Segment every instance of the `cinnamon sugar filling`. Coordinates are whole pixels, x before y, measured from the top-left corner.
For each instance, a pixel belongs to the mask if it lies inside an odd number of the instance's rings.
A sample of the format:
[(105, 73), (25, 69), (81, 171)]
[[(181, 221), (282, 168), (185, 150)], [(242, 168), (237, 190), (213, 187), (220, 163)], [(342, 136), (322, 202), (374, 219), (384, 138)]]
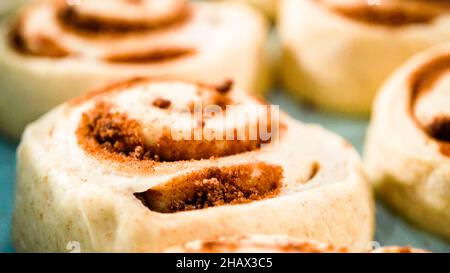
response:
[[(71, 6), (55, 3), (54, 13), (56, 19), (54, 23), (59, 25), (65, 31), (67, 31), (86, 39), (94, 39), (100, 36), (108, 36), (111, 40), (118, 36), (122, 36), (135, 33), (149, 33), (154, 31), (165, 30), (179, 26), (188, 22), (192, 14), (192, 10), (188, 7), (183, 6), (166, 18), (161, 18), (146, 22), (103, 17), (92, 14), (88, 15), (78, 12), (76, 6)], [(24, 29), (27, 25), (27, 17), (31, 14), (23, 13), (11, 28), (9, 36), (9, 41), (11, 48), (22, 54), (42, 57), (57, 58), (63, 58), (72, 55), (79, 55), (65, 45), (56, 37), (52, 35), (48, 35), (44, 30), (29, 36)], [(191, 56), (195, 54), (196, 50), (188, 47), (172, 46), (167, 46), (163, 48), (146, 49), (146, 47), (139, 51), (116, 53), (101, 57), (105, 62), (116, 63), (142, 64), (149, 63), (159, 63), (174, 60)]]
[[(389, 26), (390, 27), (400, 27), (413, 24), (424, 24), (432, 22), (437, 17), (450, 12), (450, 1), (407, 1), (400, 3), (403, 1), (386, 1), (385, 3), (381, 2), (380, 4), (370, 4), (364, 1), (362, 1), (353, 5), (331, 5), (323, 0), (317, 0), (328, 6), (329, 9), (347, 18), (369, 24)], [(415, 2), (424, 3), (419, 6)]]
[(80, 126), (77, 131), (77, 135), (79, 143), (85, 150), (91, 153), (98, 154), (105, 152), (141, 160), (145, 160), (152, 159), (152, 155), (145, 145), (145, 140), (142, 131), (142, 127), (137, 121), (129, 119), (125, 114), (110, 112), (110, 106), (104, 103), (100, 103), (91, 111), (83, 114)]
[(450, 54), (433, 60), (420, 68), (413, 74), (410, 80), (411, 99), (410, 108), (410, 114), (413, 118), (420, 128), (422, 128), (427, 135), (437, 141), (440, 145), (441, 153), (450, 157), (450, 116), (436, 116), (430, 124), (422, 124), (417, 118), (414, 113), (415, 106), (420, 97), (428, 92), (432, 92), (433, 87), (443, 73), (450, 70)]
[(106, 57), (105, 60), (112, 63), (155, 63), (169, 61), (186, 57), (191, 56), (195, 54), (195, 50), (190, 48), (174, 48), (167, 48), (155, 49), (146, 51), (138, 52), (132, 52), (121, 54), (117, 54)]
[(54, 58), (63, 58), (69, 56), (70, 52), (52, 38), (42, 34), (36, 37), (33, 37), (34, 41), (34, 45), (32, 48), (27, 41), (27, 38), (23, 35), (22, 31), (23, 23), (21, 19), (11, 28), (9, 34), (9, 41), (11, 48), (22, 54), (26, 55), (30, 55), (43, 57)]
[(168, 182), (154, 187), (145, 192), (136, 194), (136, 195), (150, 210), (162, 213), (171, 213), (195, 210), (225, 205), (231, 205), (242, 204), (273, 197), (279, 193), (281, 189), (282, 171), (281, 167), (260, 162), (219, 168), (220, 167), (213, 167), (197, 171), (175, 178)]
[[(170, 162), (185, 160), (193, 160), (208, 159), (212, 157), (220, 157), (243, 153), (259, 149), (261, 144), (270, 142), (271, 141), (253, 140), (238, 140), (238, 135), (235, 131), (233, 140), (205, 140), (207, 139), (196, 140), (193, 136), (193, 130), (191, 139), (185, 140), (172, 138), (170, 128), (163, 128), (159, 137), (156, 143), (146, 143), (141, 124), (137, 121), (129, 118), (125, 113), (116, 113), (111, 111), (111, 106), (105, 103), (98, 103), (94, 108), (83, 114), (79, 127), (77, 130), (77, 136), (79, 144), (84, 150), (93, 155), (106, 157), (112, 159), (117, 159), (116, 155), (131, 159)], [(164, 107), (169, 105), (169, 103), (160, 98), (156, 102), (159, 106), (154, 107)], [(205, 124), (202, 121), (201, 127)]]
[(164, 19), (163, 17), (159, 21), (149, 22), (136, 20), (136, 21), (123, 20), (116, 18), (104, 18), (100, 16), (91, 16), (80, 14), (75, 7), (65, 6), (59, 9), (57, 16), (60, 24), (65, 28), (72, 31), (84, 34), (121, 34), (133, 32), (137, 32), (154, 31), (163, 28), (171, 27), (182, 24), (188, 20), (191, 15), (191, 12), (189, 8), (180, 9), (177, 14)]

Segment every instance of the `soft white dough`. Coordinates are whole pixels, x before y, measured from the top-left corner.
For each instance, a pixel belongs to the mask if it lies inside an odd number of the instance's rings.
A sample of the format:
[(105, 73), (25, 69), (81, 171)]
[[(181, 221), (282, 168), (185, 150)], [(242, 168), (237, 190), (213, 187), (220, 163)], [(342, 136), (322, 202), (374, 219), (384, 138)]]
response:
[[(428, 50), (414, 57), (395, 73), (381, 90), (374, 104), (374, 111), (367, 137), (365, 152), (365, 164), (368, 176), (372, 181), (380, 196), (387, 204), (421, 227), (450, 239), (450, 145), (448, 141), (438, 139), (429, 134), (427, 128), (437, 120), (445, 117), (450, 120), (450, 64), (450, 44), (446, 43)], [(424, 68), (426, 77), (435, 77), (431, 71), (441, 71), (430, 87), (413, 102), (411, 85), (415, 75)], [(444, 58), (447, 62), (446, 70), (438, 70), (434, 67), (427, 67), (430, 63)]]
[[(315, 240), (354, 250), (366, 249), (372, 239), (374, 231), (374, 209), (371, 189), (362, 172), (361, 161), (356, 151), (343, 139), (315, 125), (305, 125), (281, 113), (282, 130), (279, 137), (274, 139), (270, 145), (264, 149), (201, 160), (162, 162), (151, 168), (146, 168), (148, 162), (107, 159), (88, 152), (84, 149), (76, 135), (83, 113), (93, 108), (97, 102), (103, 101), (116, 106), (116, 110), (145, 125), (144, 132), (167, 123), (161, 122), (164, 111), (151, 106), (154, 98), (171, 98), (174, 108), (180, 104), (185, 104), (198, 96), (198, 85), (176, 81), (150, 80), (135, 85), (113, 89), (88, 99), (63, 104), (29, 126), (24, 134), (18, 150), (18, 162), (16, 200), (13, 229), (15, 248), (21, 252), (64, 252), (69, 241), (79, 241), (83, 252), (161, 252), (174, 245), (180, 245), (194, 240), (250, 234), (284, 234), (303, 240)], [(165, 186), (170, 181), (212, 167), (219, 169), (257, 162), (282, 167), (281, 191), (271, 198), (238, 205), (225, 205), (174, 213), (161, 213), (148, 209), (133, 194)], [(233, 89), (229, 96), (238, 104), (247, 106), (261, 103), (238, 89)], [(154, 142), (156, 138), (146, 135), (147, 141)], [(260, 175), (259, 168), (251, 175)], [(204, 127), (209, 127), (210, 121), (206, 120)]]

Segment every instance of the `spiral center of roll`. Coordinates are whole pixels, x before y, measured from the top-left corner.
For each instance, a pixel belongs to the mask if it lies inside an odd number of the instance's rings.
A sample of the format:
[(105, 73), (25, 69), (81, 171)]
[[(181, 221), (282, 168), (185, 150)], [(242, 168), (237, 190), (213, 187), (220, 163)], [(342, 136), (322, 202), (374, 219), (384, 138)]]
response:
[(331, 10), (347, 18), (369, 24), (382, 25), (393, 27), (399, 27), (412, 24), (418, 24), (429, 23), (439, 16), (450, 12), (450, 1), (425, 1), (419, 0), (411, 1), (389, 0), (348, 0), (344, 1), (328, 0), (316, 0), (320, 3), (324, 4)]
[[(82, 117), (77, 132), (79, 143), (86, 151), (98, 155), (117, 155), (127, 158), (138, 160), (148, 160), (166, 162), (207, 159), (232, 155), (257, 150), (264, 144), (270, 144), (279, 126), (272, 126), (272, 115), (269, 106), (261, 105), (255, 101), (251, 101), (254, 105), (235, 105), (236, 101), (228, 94), (232, 86), (228, 82), (216, 87), (197, 86), (188, 84), (168, 85), (155, 83), (149, 87), (156, 92), (141, 92), (140, 87), (125, 93), (119, 92), (117, 96), (113, 101), (122, 101), (121, 106), (116, 105), (112, 102), (100, 101), (92, 109), (85, 112)], [(135, 101), (141, 101), (146, 103), (135, 104)], [(187, 93), (180, 97), (182, 91)]]
[[(33, 4), (20, 15), (11, 30), (9, 39), (11, 47), (22, 54), (51, 58), (75, 57), (79, 59), (98, 59), (113, 64), (155, 64), (172, 61), (191, 56), (197, 53), (195, 46), (177, 42), (161, 42), (158, 38), (188, 23), (191, 16), (191, 7), (183, 0), (113, 0), (109, 1), (99, 0), (86, 0), (71, 5), (65, 0), (42, 1)], [(156, 43), (152, 43), (150, 39), (154, 39)], [(156, 31), (160, 34), (153, 36)]]
[(440, 143), (443, 154), (450, 156), (450, 56), (446, 56), (436, 59), (425, 65), (414, 73), (411, 82), (412, 97), (411, 110), (413, 117), (421, 128), (431, 137)]
[(152, 188), (145, 192), (136, 194), (137, 197), (151, 210), (163, 213), (171, 213), (201, 209), (229, 204), (230, 205), (242, 204), (272, 197), (279, 193), (281, 187), (282, 169), (281, 167), (259, 162), (219, 168), (219, 167), (208, 168), (177, 177), (166, 183)]

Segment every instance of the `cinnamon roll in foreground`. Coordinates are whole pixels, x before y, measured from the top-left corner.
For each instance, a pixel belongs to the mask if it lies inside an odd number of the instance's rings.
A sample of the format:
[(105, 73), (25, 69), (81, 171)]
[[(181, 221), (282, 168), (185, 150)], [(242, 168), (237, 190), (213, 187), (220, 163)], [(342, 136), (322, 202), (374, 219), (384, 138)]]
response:
[(244, 90), (259, 92), (268, 88), (268, 67), (265, 54), (265, 42), (267, 34), (267, 23), (263, 17), (251, 8), (238, 3), (189, 2), (185, 0), (150, 0), (136, 1), (114, 0), (81, 0), (79, 5), (68, 5), (66, 0), (48, 0), (29, 5), (12, 24), (3, 24), (0, 36), (0, 72), (2, 76), (0, 83), (0, 130), (13, 137), (18, 137), (26, 124), (57, 105), (90, 89), (109, 82), (136, 76), (168, 76), (217, 84), (225, 78), (231, 79)]
[[(222, 237), (215, 240), (203, 241), (194, 241), (181, 246), (170, 248), (165, 252), (174, 253), (349, 253), (348, 248), (336, 248), (329, 244), (320, 243), (312, 241), (304, 241), (285, 236), (277, 235), (245, 235), (247, 236)], [(386, 247), (380, 248), (370, 251), (368, 246), (365, 252), (378, 253), (426, 253), (426, 251), (409, 247), (395, 247)]]
[(283, 51), (282, 77), (284, 86), (294, 95), (325, 110), (356, 115), (365, 115), (370, 112), (373, 98), (380, 86), (389, 75), (413, 54), (444, 41), (450, 41), (450, 1), (446, 0), (427, 1), (413, 0), (382, 0), (378, 1), (354, 0), (282, 0), (280, 5), (279, 30)]
[(413, 58), (390, 79), (377, 98), (367, 140), (365, 157), (368, 174), (375, 184), (379, 194), (386, 203), (415, 223), (426, 229), (450, 239), (450, 43), (432, 49)]
[(16, 203), (13, 228), (15, 246), (18, 251), (64, 251), (67, 243), (73, 241), (79, 242), (83, 251), (104, 251), (149, 252), (160, 251), (195, 240), (249, 234), (285, 234), (300, 239), (326, 242), (356, 250), (367, 246), (373, 236), (374, 212), (370, 188), (362, 173), (360, 160), (356, 152), (347, 142), (317, 126), (305, 125), (294, 120), (237, 89), (233, 89), (230, 81), (214, 86), (162, 79), (137, 79), (95, 92), (62, 105), (29, 126), (23, 136), (18, 152)]

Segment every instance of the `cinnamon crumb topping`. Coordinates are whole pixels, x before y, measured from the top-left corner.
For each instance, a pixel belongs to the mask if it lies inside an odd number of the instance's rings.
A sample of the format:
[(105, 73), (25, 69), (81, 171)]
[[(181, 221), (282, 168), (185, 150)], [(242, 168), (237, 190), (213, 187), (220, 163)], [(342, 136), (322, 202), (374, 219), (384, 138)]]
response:
[(171, 105), (171, 101), (163, 98), (157, 98), (155, 101), (154, 99), (153, 106), (163, 109), (166, 109), (170, 107)]

